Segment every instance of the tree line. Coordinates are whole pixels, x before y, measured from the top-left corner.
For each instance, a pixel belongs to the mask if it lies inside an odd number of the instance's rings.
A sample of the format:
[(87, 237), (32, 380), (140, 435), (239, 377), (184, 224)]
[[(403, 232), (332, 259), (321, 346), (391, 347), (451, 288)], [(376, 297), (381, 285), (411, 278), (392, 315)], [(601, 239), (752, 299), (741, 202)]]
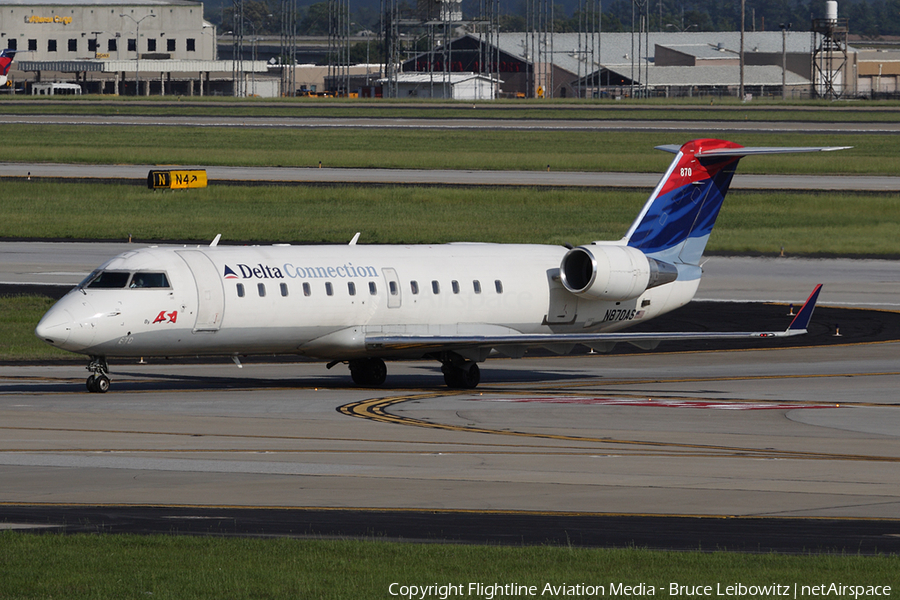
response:
[[(600, 0), (601, 18), (597, 19), (597, 0), (561, 0), (546, 9), (541, 17), (546, 29), (559, 32), (595, 31), (628, 32), (639, 28), (639, 14), (647, 14), (649, 31), (737, 31), (740, 27), (741, 0)], [(782, 24), (790, 24), (794, 31), (809, 31), (812, 18), (825, 18), (825, 0), (745, 0), (745, 30), (750, 31), (779, 31)], [(848, 19), (850, 33), (868, 37), (900, 35), (900, 0), (840, 0), (838, 17)], [(244, 0), (245, 35), (279, 35), (281, 31), (280, 0)], [(299, 7), (294, 33), (301, 36), (329, 35), (328, 2), (317, 2)], [(380, 0), (361, 0), (351, 4), (352, 35), (362, 31), (378, 32), (381, 26)], [(509, 0), (510, 6), (502, 7), (499, 22), (501, 31), (522, 31), (527, 29), (526, 0)], [(232, 25), (231, 4), (224, 5), (207, 2), (207, 20), (219, 25), (221, 33), (226, 33)], [(479, 2), (472, 1), (471, 7), (464, 4), (464, 18), (477, 18)], [(410, 17), (415, 15), (415, 1), (401, 3), (401, 11)]]

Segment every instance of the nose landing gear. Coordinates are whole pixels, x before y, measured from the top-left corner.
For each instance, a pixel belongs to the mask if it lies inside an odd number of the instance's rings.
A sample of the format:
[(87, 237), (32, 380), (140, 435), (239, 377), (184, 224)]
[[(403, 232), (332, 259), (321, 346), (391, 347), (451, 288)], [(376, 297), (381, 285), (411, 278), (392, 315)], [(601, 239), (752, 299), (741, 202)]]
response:
[(91, 360), (86, 369), (92, 373), (86, 380), (86, 387), (89, 392), (94, 393), (105, 393), (109, 388), (111, 383), (108, 374), (108, 364), (105, 357), (91, 357)]

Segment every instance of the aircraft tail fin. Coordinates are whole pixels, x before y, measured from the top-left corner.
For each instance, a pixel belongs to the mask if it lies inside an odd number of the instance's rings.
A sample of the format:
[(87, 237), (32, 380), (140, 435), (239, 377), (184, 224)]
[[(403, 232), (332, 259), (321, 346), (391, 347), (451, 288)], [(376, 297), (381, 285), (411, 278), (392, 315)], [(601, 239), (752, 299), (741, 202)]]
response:
[(12, 49), (4, 49), (0, 54), (0, 86), (7, 84), (8, 76), (9, 71), (12, 65), (13, 60), (17, 51)]
[(808, 298), (788, 327), (787, 330), (788, 335), (792, 335), (805, 334), (812, 316), (820, 292), (823, 284), (818, 284)]
[(656, 148), (675, 153), (676, 157), (653, 192), (625, 238), (628, 245), (637, 248), (647, 255), (665, 262), (698, 265), (718, 214), (731, 183), (738, 162), (743, 156), (755, 155), (838, 150), (846, 147), (744, 147), (729, 141), (713, 139), (698, 139), (679, 146), (660, 146)]

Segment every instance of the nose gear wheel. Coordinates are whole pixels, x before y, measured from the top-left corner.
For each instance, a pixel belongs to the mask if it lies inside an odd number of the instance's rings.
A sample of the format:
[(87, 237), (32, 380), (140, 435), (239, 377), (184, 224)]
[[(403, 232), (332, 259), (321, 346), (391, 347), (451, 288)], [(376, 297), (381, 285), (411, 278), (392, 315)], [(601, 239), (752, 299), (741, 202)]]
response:
[(109, 389), (111, 382), (108, 373), (109, 373), (108, 364), (105, 357), (92, 357), (87, 369), (91, 374), (86, 381), (86, 387), (89, 392), (94, 393), (105, 393)]

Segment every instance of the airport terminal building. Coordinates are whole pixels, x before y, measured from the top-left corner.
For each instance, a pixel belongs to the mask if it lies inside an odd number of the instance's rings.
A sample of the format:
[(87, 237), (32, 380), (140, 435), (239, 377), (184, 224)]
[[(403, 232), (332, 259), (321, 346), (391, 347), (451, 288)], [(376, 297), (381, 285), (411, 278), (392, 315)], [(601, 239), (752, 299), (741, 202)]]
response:
[(215, 28), (203, 20), (203, 3), (186, 0), (132, 0), (74, 1), (66, 3), (44, 3), (33, 0), (6, 0), (0, 7), (0, 34), (7, 47), (21, 52), (19, 60), (39, 61), (108, 60), (136, 60), (138, 53), (147, 59), (214, 60), (216, 47)]
[[(0, 44), (18, 51), (14, 65), (16, 84), (46, 81), (77, 81), (86, 93), (203, 95), (216, 91), (230, 95), (234, 77), (232, 61), (217, 61), (216, 27), (203, 20), (203, 2), (188, 0), (71, 0), (67, 2), (43, 2), (39, 0), (8, 0), (0, 6)], [(243, 71), (266, 71), (265, 65), (244, 61)]]

